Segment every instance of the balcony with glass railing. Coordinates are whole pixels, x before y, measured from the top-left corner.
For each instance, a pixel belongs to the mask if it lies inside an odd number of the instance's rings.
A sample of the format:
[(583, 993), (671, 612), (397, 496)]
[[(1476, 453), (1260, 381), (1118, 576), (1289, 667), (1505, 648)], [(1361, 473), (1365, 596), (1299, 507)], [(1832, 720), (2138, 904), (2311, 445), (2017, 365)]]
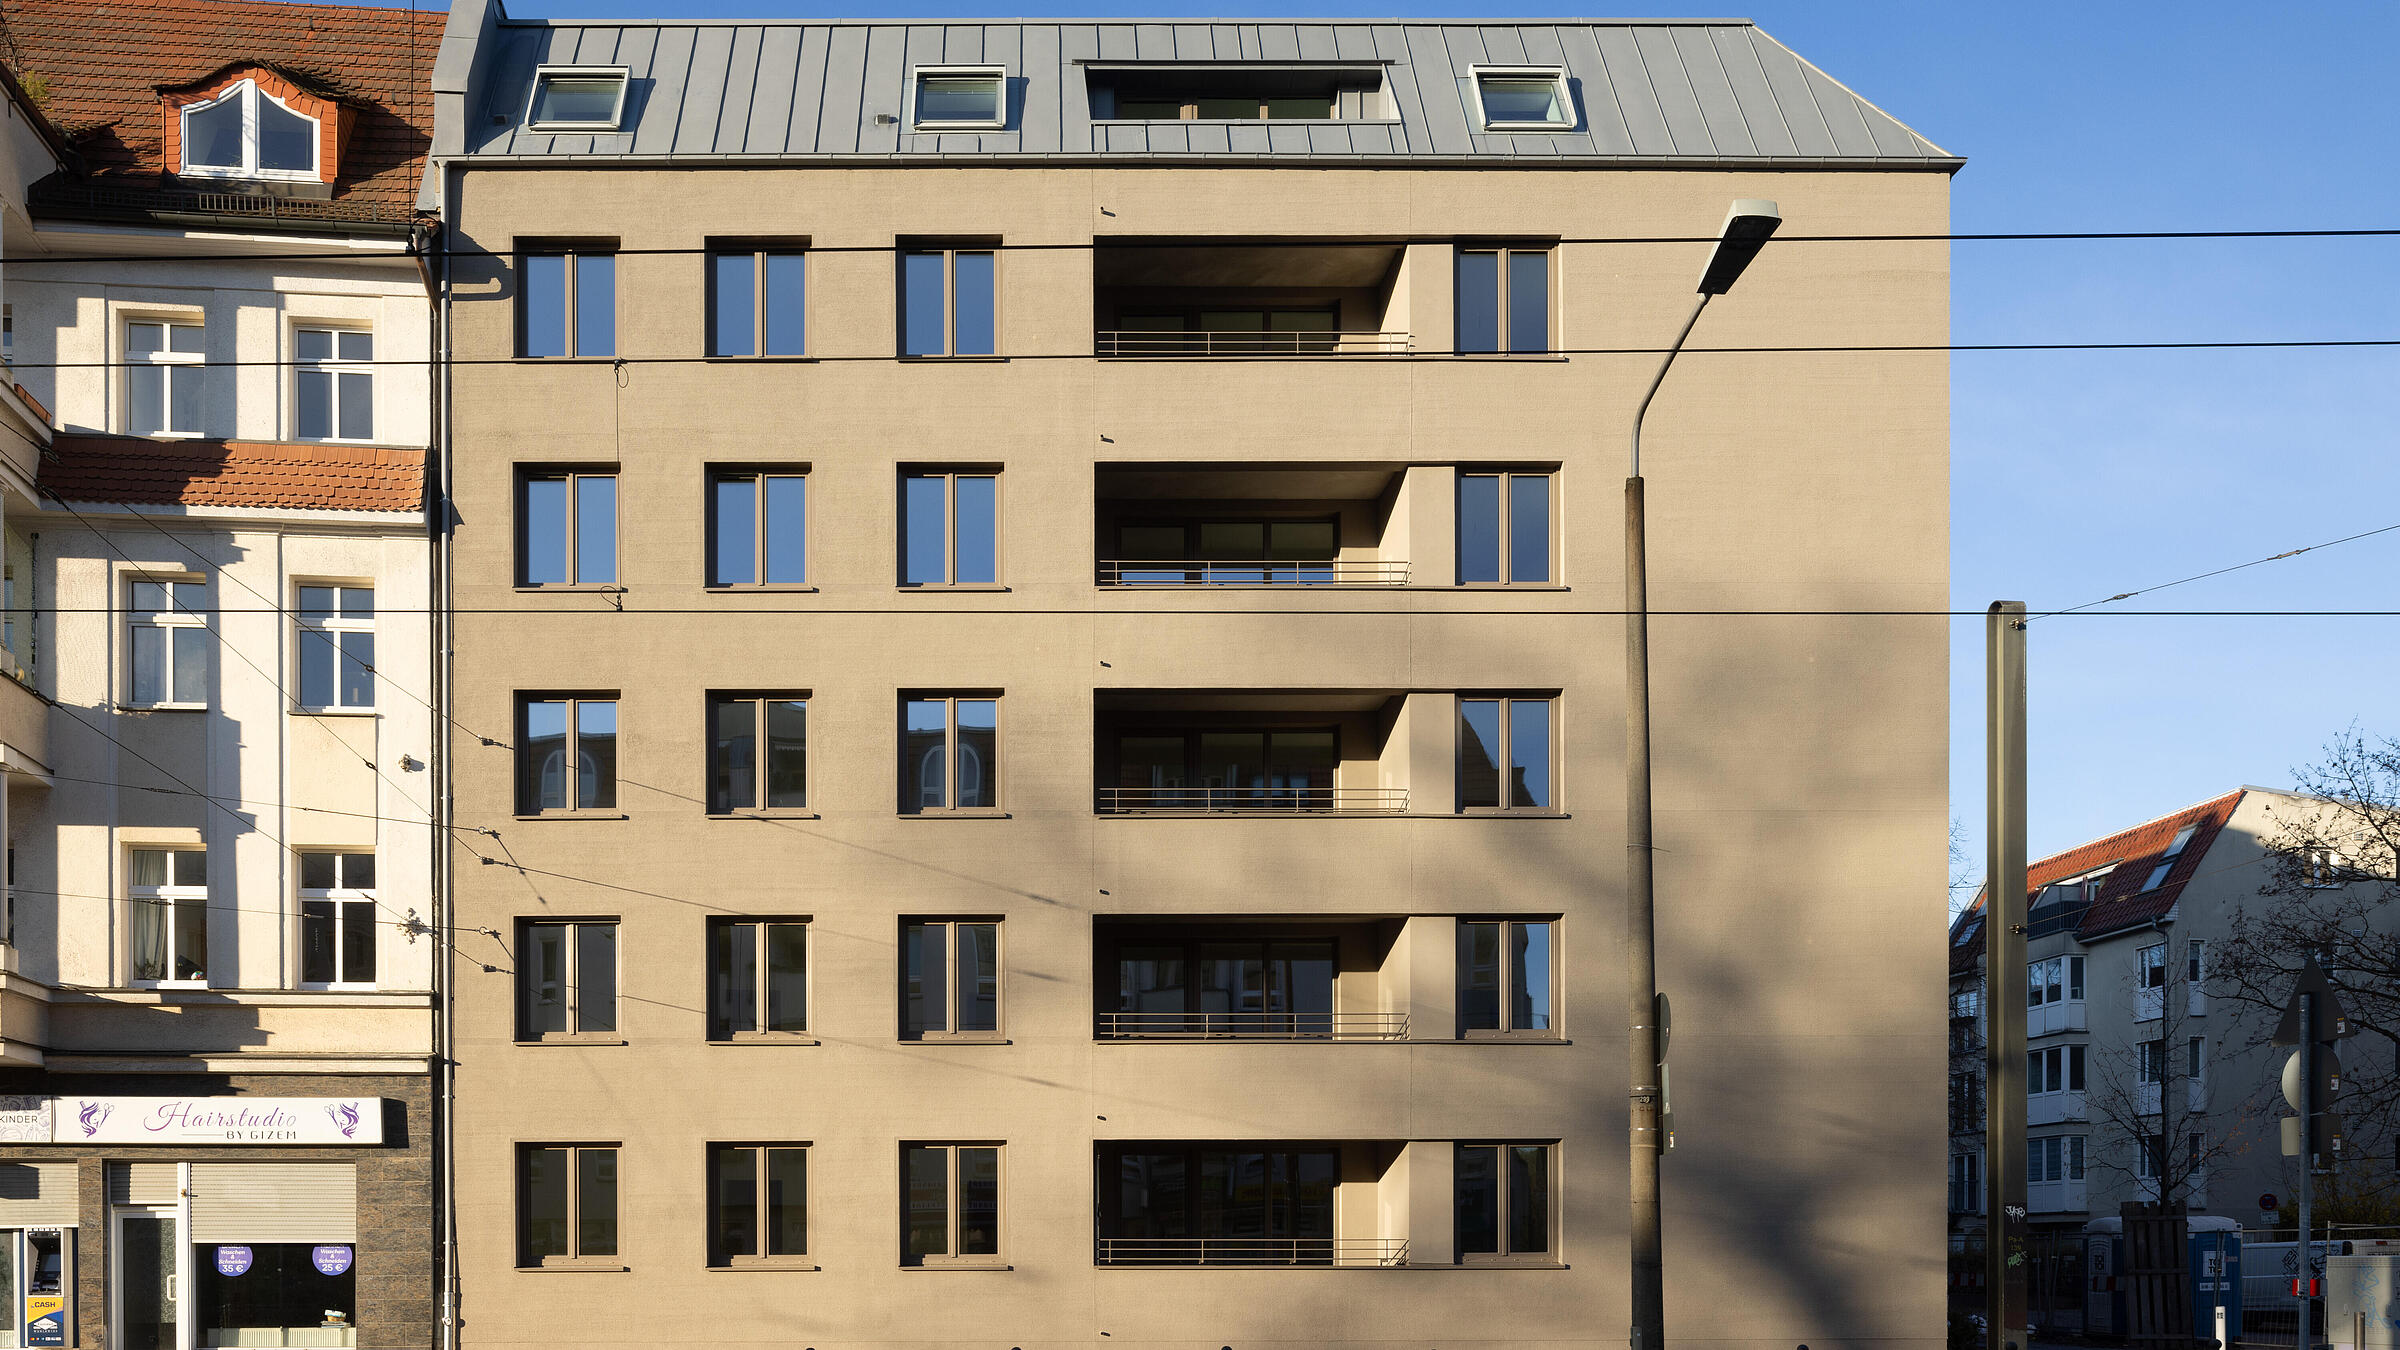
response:
[(1411, 583), (1404, 518), (1395, 529), (1395, 509), (1407, 468), (1377, 464), (1311, 466), (1102, 464), (1096, 472), (1096, 581), (1103, 588), (1188, 590), (1401, 587)]
[(1095, 354), (1103, 358), (1193, 359), (1218, 358), (1284, 359), (1406, 355), (1415, 341), (1406, 329), (1405, 246), (1388, 242), (1339, 240), (1236, 242), (1181, 238), (1128, 238), (1097, 241), (1094, 247)]
[(1200, 691), (1101, 691), (1095, 699), (1095, 812), (1104, 815), (1164, 814), (1194, 816), (1388, 816), (1408, 813), (1407, 764), (1389, 740), (1403, 694)]

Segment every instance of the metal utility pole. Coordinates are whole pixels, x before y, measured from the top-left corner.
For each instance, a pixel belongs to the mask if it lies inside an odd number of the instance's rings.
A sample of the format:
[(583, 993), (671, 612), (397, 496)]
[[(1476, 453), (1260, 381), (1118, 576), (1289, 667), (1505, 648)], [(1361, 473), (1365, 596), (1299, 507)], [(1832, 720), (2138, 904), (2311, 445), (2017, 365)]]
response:
[(2026, 820), (2026, 703), (2025, 606), (2022, 602), (1994, 602), (1987, 613), (1987, 841), (1985, 942), (1986, 1099), (1986, 1350), (2022, 1350), (2027, 1344), (2025, 1086), (2026, 1001), (2025, 920), (2027, 905)]
[(2317, 1100), (2316, 1081), (2319, 1042), (2315, 1036), (2317, 994), (2304, 989), (2298, 996), (2299, 1023), (2304, 1032), (2299, 1049), (2302, 1060), (2299, 1103), (2302, 1173), (2297, 1203), (2298, 1273), (2301, 1296), (2297, 1298), (2297, 1327), (2295, 1344), (2298, 1350), (2311, 1350), (2311, 1297), (2316, 1291), (2310, 1244), (2316, 1165), (2315, 1114), (2323, 1104)]
[(1632, 429), (1630, 474), (1625, 489), (1626, 603), (1626, 965), (1628, 1012), (1630, 1178), (1629, 1182), (1630, 1350), (1663, 1350), (1663, 1231), (1660, 1160), (1665, 1148), (1662, 1000), (1656, 986), (1651, 789), (1651, 751), (1646, 576), (1646, 525), (1640, 461), (1642, 422), (1671, 365), (1712, 297), (1726, 293), (1782, 222), (1775, 203), (1757, 198), (1734, 201), (1696, 290), (1699, 297), (1640, 402)]

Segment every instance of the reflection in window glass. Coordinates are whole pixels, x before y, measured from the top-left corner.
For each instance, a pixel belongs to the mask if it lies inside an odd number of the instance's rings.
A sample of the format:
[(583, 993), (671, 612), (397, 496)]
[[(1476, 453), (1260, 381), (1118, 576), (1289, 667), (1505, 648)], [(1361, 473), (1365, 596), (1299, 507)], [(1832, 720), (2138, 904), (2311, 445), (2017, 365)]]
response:
[(1491, 251), (1466, 251), (1458, 254), (1456, 264), (1455, 312), (1457, 329), (1456, 350), (1463, 353), (1486, 353), (1500, 351), (1500, 328), (1499, 253)]
[(1508, 252), (1508, 287), (1507, 311), (1509, 330), (1508, 350), (1520, 353), (1546, 352), (1549, 348), (1548, 297), (1548, 254), (1544, 251), (1513, 251)]
[(991, 355), (996, 351), (995, 330), (996, 299), (994, 281), (995, 257), (991, 252), (962, 252), (954, 254), (954, 355)]
[(1461, 809), (1497, 808), (1502, 805), (1499, 768), (1501, 739), (1501, 700), (1486, 699), (1461, 699), (1459, 738), (1459, 801)]
[(902, 255), (902, 352), (910, 356), (940, 356), (948, 353), (945, 325), (945, 277), (948, 256), (940, 252), (910, 252)]

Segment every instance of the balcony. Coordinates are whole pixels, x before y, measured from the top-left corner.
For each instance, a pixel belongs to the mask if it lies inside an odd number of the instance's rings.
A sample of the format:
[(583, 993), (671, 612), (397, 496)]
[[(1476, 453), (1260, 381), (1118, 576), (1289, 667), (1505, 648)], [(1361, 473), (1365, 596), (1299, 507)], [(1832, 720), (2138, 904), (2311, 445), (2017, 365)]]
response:
[(1096, 1264), (1109, 1266), (1386, 1267), (1406, 1264), (1411, 1246), (1404, 1225), (1380, 1223), (1388, 1202), (1395, 1215), (1404, 1201), (1409, 1169), (1395, 1166), (1406, 1146), (1373, 1142), (1123, 1141), (1095, 1145), (1095, 1188), (1100, 1210), (1094, 1238)]
[(1169, 589), (1398, 587), (1410, 584), (1408, 513), (1400, 504), (1408, 466), (1373, 464), (1326, 466), (1101, 464), (1096, 470), (1096, 583), (1105, 588)]
[(1105, 1266), (1219, 1266), (1223, 1267), (1342, 1266), (1398, 1267), (1408, 1265), (1409, 1242), (1406, 1238), (1102, 1238), (1096, 1240), (1095, 1263)]
[(1406, 766), (1383, 764), (1404, 697), (1379, 693), (1259, 693), (1224, 691), (1100, 691), (1095, 712), (1095, 812), (1104, 815), (1250, 816), (1254, 817), (1389, 816), (1409, 811)]
[(1095, 354), (1104, 358), (1193, 359), (1280, 359), (1404, 355), (1413, 350), (1413, 337), (1406, 329), (1405, 247), (1399, 244), (1341, 240), (1240, 243), (1187, 239), (1099, 240), (1094, 247)]
[(1397, 919), (1251, 920), (1159, 918), (1103, 918), (1095, 923), (1095, 1038), (1108, 1041), (1399, 1041), (1409, 1036), (1409, 1020), (1394, 953), (1403, 922)]

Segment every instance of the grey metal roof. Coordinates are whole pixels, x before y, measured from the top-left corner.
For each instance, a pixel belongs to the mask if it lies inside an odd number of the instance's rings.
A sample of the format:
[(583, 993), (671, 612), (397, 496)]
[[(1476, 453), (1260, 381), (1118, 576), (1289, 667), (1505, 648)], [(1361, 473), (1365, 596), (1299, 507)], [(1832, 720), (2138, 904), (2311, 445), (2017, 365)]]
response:
[[(1744, 20), (1469, 22), (1402, 21), (1246, 22), (1139, 21), (566, 23), (507, 20), (495, 0), (457, 0), (434, 79), (446, 110), (464, 115), (437, 136), (436, 154), (488, 157), (948, 158), (1350, 160), (1433, 159), (1562, 162), (1955, 168), (1959, 161)], [(1088, 62), (1349, 62), (1384, 69), (1393, 120), (1226, 123), (1093, 121), (1085, 78)], [(1003, 131), (918, 133), (904, 125), (911, 68), (939, 64), (1001, 64), (1011, 76), (1010, 123)], [(534, 68), (545, 64), (627, 66), (632, 76), (621, 134), (535, 134), (523, 125)], [(1563, 65), (1577, 106), (1571, 131), (1490, 133), (1473, 124), (1472, 65)]]

